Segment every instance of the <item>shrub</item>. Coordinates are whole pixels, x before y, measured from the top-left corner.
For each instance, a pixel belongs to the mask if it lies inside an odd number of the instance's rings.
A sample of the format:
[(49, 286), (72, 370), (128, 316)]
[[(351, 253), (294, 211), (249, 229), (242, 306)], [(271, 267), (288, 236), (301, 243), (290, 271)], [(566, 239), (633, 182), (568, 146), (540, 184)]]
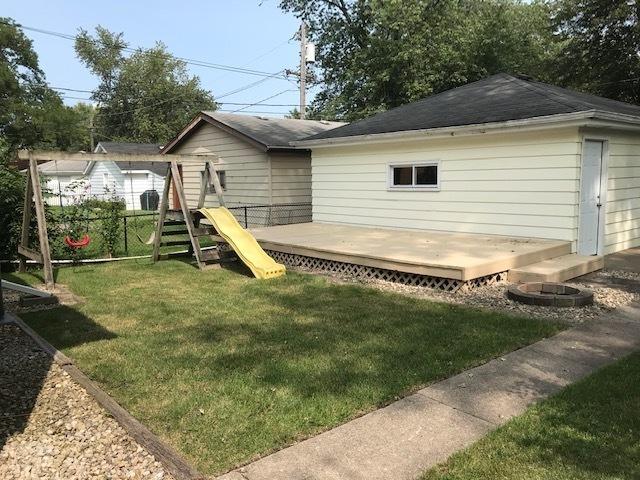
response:
[(0, 258), (5, 259), (12, 259), (16, 257), (17, 253), (17, 247), (21, 233), (22, 214), (24, 198), (25, 178), (18, 170), (5, 164), (0, 161)]
[(111, 193), (110, 199), (106, 200), (93, 199), (87, 200), (87, 204), (91, 205), (100, 219), (98, 222), (98, 232), (100, 236), (107, 255), (112, 258), (115, 254), (123, 236), (123, 226), (122, 217), (126, 207), (125, 202), (114, 194), (116, 193)]

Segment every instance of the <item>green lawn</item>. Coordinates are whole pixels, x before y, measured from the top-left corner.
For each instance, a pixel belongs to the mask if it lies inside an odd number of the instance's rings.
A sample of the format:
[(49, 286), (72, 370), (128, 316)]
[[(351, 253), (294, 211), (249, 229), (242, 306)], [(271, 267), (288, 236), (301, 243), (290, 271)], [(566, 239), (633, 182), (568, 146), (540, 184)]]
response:
[(527, 411), (466, 450), (454, 456), (446, 463), (428, 472), (422, 480), (531, 479), (581, 479), (585, 480), (624, 479), (639, 479), (640, 473), (640, 353), (636, 353), (596, 373)]
[(97, 381), (135, 416), (186, 455), (205, 473), (219, 473), (297, 440), (342, 423), (434, 381), (443, 378), (561, 330), (561, 324), (515, 317), (422, 300), (353, 285), (335, 285), (318, 276), (291, 273), (276, 280), (258, 281), (237, 270), (201, 271), (181, 261), (165, 261), (154, 265), (145, 260), (59, 269), (57, 280), (88, 300), (76, 308), (67, 307), (23, 315), (33, 328), (76, 360), (80, 368)]

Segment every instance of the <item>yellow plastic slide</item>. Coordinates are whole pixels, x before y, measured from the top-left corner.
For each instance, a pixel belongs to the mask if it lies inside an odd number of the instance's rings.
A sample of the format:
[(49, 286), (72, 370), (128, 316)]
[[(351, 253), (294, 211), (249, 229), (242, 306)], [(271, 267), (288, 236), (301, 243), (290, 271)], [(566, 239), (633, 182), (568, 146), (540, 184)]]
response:
[(219, 235), (225, 239), (241, 259), (250, 269), (256, 278), (265, 279), (278, 277), (285, 274), (286, 270), (284, 265), (278, 263), (265, 253), (253, 236), (239, 224), (229, 210), (224, 207), (217, 208), (206, 208), (199, 210), (207, 219), (211, 221)]

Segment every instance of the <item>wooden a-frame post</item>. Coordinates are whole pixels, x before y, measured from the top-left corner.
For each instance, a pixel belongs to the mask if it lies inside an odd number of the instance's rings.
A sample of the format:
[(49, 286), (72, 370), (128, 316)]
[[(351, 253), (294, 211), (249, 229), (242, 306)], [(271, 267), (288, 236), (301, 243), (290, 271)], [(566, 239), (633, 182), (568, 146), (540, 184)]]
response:
[(169, 206), (169, 195), (172, 178), (172, 171), (169, 162), (167, 162), (167, 173), (165, 177), (165, 181), (159, 209), (159, 216), (156, 225), (153, 248), (152, 259), (154, 263), (158, 261), (160, 256), (161, 237), (162, 237), (163, 228)]
[[(42, 265), (44, 274), (44, 281), (47, 288), (51, 290), (54, 286), (54, 280), (50, 249), (42, 191), (37, 163), (31, 151), (29, 151), (29, 166), (27, 173), (23, 213), (21, 237), (18, 248), (18, 252), (20, 259), (20, 271), (24, 272), (26, 268), (26, 259), (30, 259)], [(29, 247), (29, 232), (31, 220), (31, 213), (32, 203), (35, 203), (37, 225), (39, 245), (39, 251)]]
[(197, 208), (200, 209), (204, 207), (208, 187), (213, 186), (218, 199), (219, 206), (225, 206), (224, 196), (222, 188), (215, 164), (213, 161), (209, 160), (205, 163), (205, 169), (202, 176), (199, 197)]
[[(180, 172), (176, 161), (172, 160), (169, 164), (159, 210), (159, 215), (154, 236), (153, 252), (152, 256), (154, 263), (159, 260), (164, 225), (169, 208), (169, 196), (172, 182), (178, 199), (185, 224), (191, 243), (191, 249), (196, 258), (198, 267), (202, 269), (205, 265), (198, 238), (203, 229), (195, 227), (193, 216), (188, 206)], [(199, 209), (204, 207), (207, 190), (210, 185), (214, 187), (220, 206), (225, 206), (223, 191), (215, 165), (212, 160), (206, 160), (200, 187), (199, 197), (197, 207)]]
[(168, 169), (163, 190), (163, 194), (160, 202), (159, 215), (154, 236), (153, 250), (152, 257), (154, 263), (158, 261), (160, 257), (160, 248), (163, 244), (162, 239), (164, 226), (169, 208), (169, 194), (173, 183), (175, 193), (178, 197), (186, 230), (190, 240), (190, 250), (195, 255), (198, 266), (201, 270), (204, 266), (202, 255), (198, 239), (195, 235), (195, 229), (192, 216), (188, 207), (178, 164), (175, 160), (167, 162)]

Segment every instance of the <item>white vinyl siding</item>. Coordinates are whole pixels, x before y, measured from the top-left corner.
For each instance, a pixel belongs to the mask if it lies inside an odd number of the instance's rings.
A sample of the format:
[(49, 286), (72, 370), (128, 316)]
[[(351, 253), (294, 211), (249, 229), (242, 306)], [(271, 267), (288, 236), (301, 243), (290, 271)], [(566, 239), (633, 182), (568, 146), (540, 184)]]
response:
[[(79, 195), (88, 193), (88, 184), (82, 175), (46, 175), (41, 173), (41, 178), (45, 179), (44, 199), (47, 204), (57, 206), (74, 204)], [(80, 185), (87, 186), (84, 188)]]
[[(575, 242), (577, 238), (577, 219), (581, 142), (578, 129), (559, 129), (553, 131), (483, 135), (360, 146), (314, 148), (312, 158), (313, 220), (317, 222), (342, 223), (353, 225), (504, 235), (565, 240)], [(439, 159), (440, 191), (401, 191), (388, 189), (388, 167), (393, 164), (418, 164), (433, 158)]]
[(136, 209), (137, 210), (141, 208), (140, 196), (147, 190), (155, 190), (161, 196), (164, 185), (164, 178), (150, 171), (133, 171), (132, 173), (126, 171), (123, 172), (124, 196), (128, 210)]
[(609, 152), (606, 209), (604, 239), (604, 252), (608, 254), (629, 248), (640, 246), (640, 135), (628, 133), (616, 133), (612, 134), (608, 131), (603, 131), (597, 137), (607, 139)]
[[(103, 199), (107, 199), (114, 195), (121, 198), (125, 197), (124, 182), (124, 175), (117, 165), (111, 161), (101, 161), (94, 163), (88, 174), (91, 187), (90, 194)], [(109, 179), (109, 192), (105, 188), (105, 179)]]
[(293, 154), (271, 154), (272, 204), (311, 203), (311, 156), (307, 151)]
[[(225, 203), (230, 206), (268, 204), (270, 202), (269, 171), (268, 155), (250, 144), (209, 124), (205, 124), (192, 133), (190, 137), (170, 153), (176, 154), (199, 155), (214, 154), (220, 156), (226, 178)], [(204, 169), (204, 162), (195, 161), (191, 164), (183, 163), (183, 182), (188, 205), (194, 209), (197, 205), (201, 184), (201, 176)], [(215, 194), (207, 194), (205, 206), (218, 206), (217, 198)]]

